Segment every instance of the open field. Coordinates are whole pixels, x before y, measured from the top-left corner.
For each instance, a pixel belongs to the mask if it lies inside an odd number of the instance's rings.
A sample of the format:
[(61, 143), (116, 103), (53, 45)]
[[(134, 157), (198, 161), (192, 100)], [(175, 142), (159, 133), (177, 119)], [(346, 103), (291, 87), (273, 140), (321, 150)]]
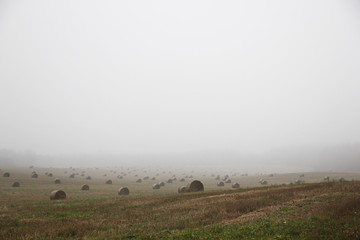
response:
[[(231, 190), (231, 184), (227, 184), (223, 187), (217, 187), (215, 177), (210, 173), (165, 171), (161, 170), (127, 169), (63, 169), (5, 168), (1, 170), (0, 187), (0, 239), (118, 239), (126, 238), (149, 239), (169, 238), (180, 239), (235, 239), (360, 239), (360, 173), (304, 173), (304, 177), (300, 177), (300, 173), (265, 175), (242, 176), (234, 173), (229, 174), (232, 182), (240, 182), (241, 189)], [(204, 183), (205, 192), (178, 194), (176, 189), (194, 179), (199, 179)], [(64, 200), (49, 201), (50, 191), (60, 188), (66, 192), (68, 198)], [(169, 179), (175, 175), (177, 180), (157, 190), (151, 188), (152, 184)], [(130, 196), (118, 196), (117, 191), (122, 185), (130, 188)], [(85, 183), (90, 184), (90, 191), (81, 191), (80, 186)], [(136, 183), (137, 178), (156, 177), (156, 180), (144, 180), (140, 183)], [(268, 186), (261, 186), (259, 182), (260, 177), (268, 181)], [(287, 184), (297, 179), (302, 180), (304, 184)], [(31, 178), (31, 171), (37, 171), (39, 178)], [(10, 187), (15, 180), (21, 185), (17, 188)], [(325, 174), (331, 178), (329, 182), (322, 181)], [(55, 177), (61, 179), (61, 184), (54, 184)], [(11, 177), (2, 177), (4, 172), (9, 172)], [(340, 177), (344, 177), (346, 181), (342, 182), (336, 181)], [(108, 179), (114, 182), (110, 185), (104, 183)], [(71, 173), (79, 174), (72, 178), (68, 178)], [(52, 173), (52, 177), (45, 176), (45, 172)], [(185, 182), (178, 182), (181, 177), (185, 177)], [(91, 176), (92, 180), (86, 180), (86, 176)], [(121, 179), (117, 178), (118, 174), (124, 177)]]

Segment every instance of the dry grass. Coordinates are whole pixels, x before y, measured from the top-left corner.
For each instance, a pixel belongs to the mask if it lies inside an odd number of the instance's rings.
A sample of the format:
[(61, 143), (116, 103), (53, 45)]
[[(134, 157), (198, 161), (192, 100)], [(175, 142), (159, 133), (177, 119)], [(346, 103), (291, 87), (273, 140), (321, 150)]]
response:
[(162, 196), (124, 197), (97, 199), (91, 199), (85, 202), (83, 200), (37, 201), (28, 202), (20, 201), (14, 204), (2, 205), (0, 212), (0, 238), (9, 239), (54, 238), (82, 237), (95, 238), (102, 236), (110, 238), (121, 235), (146, 233), (152, 236), (156, 236), (164, 231), (176, 231), (184, 229), (205, 227), (218, 224), (225, 225), (233, 225), (256, 220), (265, 216), (283, 217), (282, 208), (291, 209), (291, 214), (286, 214), (286, 217), (296, 219), (313, 215), (315, 216), (340, 217), (346, 219), (360, 212), (360, 201), (359, 182), (347, 182), (343, 183), (325, 183), (288, 187), (264, 188), (256, 190), (241, 190), (229, 193), (213, 192)]
[[(349, 223), (359, 223), (360, 203), (360, 182), (355, 181), (320, 183), (285, 186), (273, 186), (232, 190), (225, 190), (209, 191), (207, 185), (212, 182), (203, 181), (206, 192), (177, 194), (177, 187), (183, 183), (179, 182), (155, 191), (151, 189), (152, 183), (151, 179), (140, 185), (135, 183), (136, 177), (127, 177), (121, 180), (113, 178), (114, 182), (111, 186), (104, 184), (105, 177), (92, 173), (93, 179), (87, 182), (90, 186), (90, 191), (81, 191), (79, 187), (85, 180), (75, 176), (75, 179), (65, 178), (52, 169), (54, 177), (49, 178), (40, 174), (38, 179), (32, 179), (26, 174), (16, 178), (21, 180), (26, 178), (28, 181), (21, 183), (21, 187), (15, 189), (10, 186), (14, 179), (0, 180), (0, 239), (36, 239), (73, 238), (108, 239), (121, 237), (134, 236), (138, 238), (167, 238), (182, 231), (186, 231), (190, 229), (206, 229), (215, 226), (242, 226), (246, 224), (254, 224), (262, 218), (281, 223), (284, 219), (298, 221), (309, 218), (318, 217), (322, 219), (334, 219), (343, 226), (342, 234), (350, 239), (359, 236), (359, 229)], [(65, 200), (49, 201), (49, 195), (50, 191), (60, 187), (52, 182), (57, 177), (64, 178), (61, 187), (69, 197)], [(117, 192), (120, 185), (130, 185), (130, 196), (119, 196)], [(155, 182), (162, 180), (160, 175)], [(131, 187), (138, 187), (133, 191)]]

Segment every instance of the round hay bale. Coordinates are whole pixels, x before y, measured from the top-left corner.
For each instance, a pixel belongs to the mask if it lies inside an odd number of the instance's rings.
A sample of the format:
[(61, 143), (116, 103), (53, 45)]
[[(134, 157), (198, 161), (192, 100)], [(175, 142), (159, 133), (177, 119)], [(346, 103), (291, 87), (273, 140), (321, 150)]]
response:
[(130, 193), (128, 188), (126, 187), (121, 187), (118, 191), (118, 195), (129, 195), (129, 193)]
[(172, 179), (168, 179), (167, 182), (168, 183), (172, 183), (174, 181)]
[(51, 177), (53, 177), (53, 175), (54, 174), (50, 173), (46, 176)]
[(60, 184), (61, 182), (61, 180), (57, 178), (54, 180), (55, 185), (56, 184)]
[(14, 182), (12, 185), (12, 187), (20, 187), (20, 183), (18, 182)]
[(160, 189), (160, 185), (158, 183), (154, 183), (156, 184), (153, 184), (152, 189)]
[(180, 181), (181, 182), (185, 182), (185, 178), (181, 178)]
[(149, 176), (146, 176), (142, 179), (145, 180), (149, 180)]
[(3, 175), (3, 177), (10, 177), (10, 173), (9, 172), (5, 172)]
[(231, 183), (231, 181), (232, 180), (228, 179), (224, 182), (227, 183)]
[(184, 186), (180, 186), (178, 189), (178, 193), (182, 193), (189, 192), (190, 191), (188, 187)]
[(82, 184), (81, 190), (89, 190), (89, 185), (85, 184), (83, 186)]
[(75, 177), (75, 173), (73, 173), (68, 177), (73, 178)]
[(53, 200), (66, 199), (66, 193), (64, 191), (60, 190), (53, 190), (55, 191), (51, 192), (50, 196), (50, 200)]
[(221, 187), (224, 186), (224, 182), (221, 181), (217, 183), (217, 186)]
[(112, 184), (112, 180), (108, 180), (104, 183), (108, 184)]
[(341, 183), (342, 182), (346, 180), (342, 177), (338, 177), (340, 178), (338, 179)]
[(267, 185), (268, 184), (267, 180), (262, 180), (264, 181), (261, 181), (262, 186), (263, 185)]
[(91, 176), (87, 176), (86, 178), (87, 180), (91, 180)]
[(143, 181), (140, 179), (139, 179), (135, 182), (140, 183)]
[(159, 184), (161, 187), (165, 186), (165, 182), (159, 182)]
[(156, 178), (154, 177), (152, 177), (151, 180), (156, 180)]
[(34, 173), (34, 175), (33, 173), (31, 177), (34, 178), (38, 178), (38, 174), (36, 173)]
[(191, 182), (187, 187), (191, 193), (192, 192), (204, 191), (204, 186), (199, 180), (195, 180)]
[(233, 183), (232, 186), (232, 188), (240, 188), (240, 184), (238, 183)]

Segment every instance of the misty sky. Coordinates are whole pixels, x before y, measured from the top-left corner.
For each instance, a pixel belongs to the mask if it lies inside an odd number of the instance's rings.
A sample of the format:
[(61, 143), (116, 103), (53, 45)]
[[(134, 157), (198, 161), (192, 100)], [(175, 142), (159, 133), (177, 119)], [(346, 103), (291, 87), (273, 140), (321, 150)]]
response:
[(81, 1), (24, 1), (0, 0), (0, 148), (23, 150), (29, 149), (41, 153), (57, 154), (90, 153), (151, 153), (217, 150), (227, 150), (256, 153), (281, 147), (318, 144), (343, 144), (360, 142), (360, 0), (259, 1)]

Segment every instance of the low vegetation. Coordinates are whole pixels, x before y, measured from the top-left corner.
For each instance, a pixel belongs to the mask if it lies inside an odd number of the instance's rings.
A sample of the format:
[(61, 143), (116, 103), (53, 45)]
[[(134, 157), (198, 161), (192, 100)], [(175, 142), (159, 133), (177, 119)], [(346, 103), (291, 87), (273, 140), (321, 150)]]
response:
[(163, 195), (143, 196), (102, 196), (69, 198), (62, 200), (36, 200), (20, 198), (12, 201), (5, 201), (1, 203), (0, 214), (0, 239), (170, 239), (348, 239), (360, 239), (360, 181), (346, 181), (344, 182), (330, 182), (280, 186), (269, 186), (254, 188)]

